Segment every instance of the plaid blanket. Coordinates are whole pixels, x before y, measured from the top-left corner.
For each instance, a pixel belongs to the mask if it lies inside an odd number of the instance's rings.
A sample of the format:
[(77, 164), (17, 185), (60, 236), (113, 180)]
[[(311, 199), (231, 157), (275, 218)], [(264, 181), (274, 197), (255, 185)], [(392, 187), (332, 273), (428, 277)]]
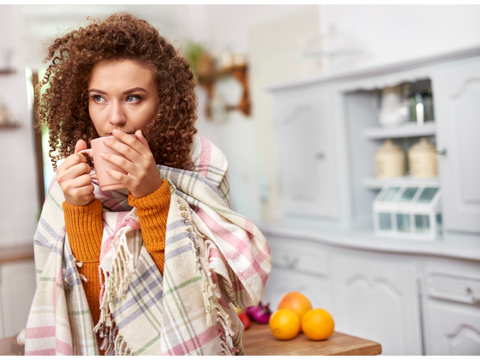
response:
[[(243, 354), (242, 338), (243, 328), (230, 303), (240, 308), (258, 304), (272, 266), (270, 250), (265, 238), (250, 220), (231, 210), (226, 159), (219, 149), (201, 135), (195, 135), (191, 151), (196, 170), (188, 171), (158, 165), (160, 175), (170, 183), (171, 200), (167, 222), (164, 271), (163, 278), (143, 243), (136, 209), (128, 206), (128, 193), (124, 190), (102, 192), (99, 186), (95, 184), (95, 195), (102, 203), (104, 228), (100, 258), (99, 277), (104, 279), (101, 291), (101, 314), (99, 324), (93, 324), (82, 282), (89, 279), (82, 278), (76, 267), (83, 265), (77, 262), (71, 250), (65, 228), (62, 204), (64, 200), (63, 193), (55, 178), (50, 186), (34, 238), (37, 287), (27, 324), (25, 355), (98, 355), (101, 347), (107, 354), (132, 355), (187, 355)], [(97, 344), (95, 331), (105, 338), (102, 344)]]

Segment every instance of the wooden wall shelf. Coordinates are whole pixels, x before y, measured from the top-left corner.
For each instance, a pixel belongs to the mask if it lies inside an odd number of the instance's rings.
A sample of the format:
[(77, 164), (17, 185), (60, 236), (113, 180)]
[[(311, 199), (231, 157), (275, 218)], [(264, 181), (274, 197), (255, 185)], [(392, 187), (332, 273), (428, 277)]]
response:
[(0, 69), (0, 75), (7, 75), (14, 74), (15, 72), (15, 70), (13, 69)]
[(0, 130), (2, 130), (15, 129), (20, 127), (20, 124), (18, 123), (7, 123), (3, 124), (0, 124)]
[(211, 103), (213, 96), (215, 84), (221, 77), (232, 76), (238, 80), (241, 84), (243, 89), (242, 97), (238, 105), (232, 106), (227, 106), (226, 111), (239, 110), (245, 115), (249, 117), (251, 112), (250, 107), (249, 87), (248, 80), (248, 69), (247, 65), (241, 65), (237, 66), (233, 66), (226, 69), (216, 70), (206, 73), (198, 74), (198, 83), (205, 87), (207, 94), (207, 101), (206, 114), (207, 118), (211, 118)]

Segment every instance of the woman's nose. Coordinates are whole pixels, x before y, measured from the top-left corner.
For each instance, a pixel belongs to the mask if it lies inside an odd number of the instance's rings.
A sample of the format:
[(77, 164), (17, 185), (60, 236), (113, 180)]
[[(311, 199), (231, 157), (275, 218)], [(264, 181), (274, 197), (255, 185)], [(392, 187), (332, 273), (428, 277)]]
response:
[(111, 109), (109, 119), (109, 124), (117, 126), (122, 125), (126, 123), (126, 116), (122, 107), (120, 103), (113, 102), (111, 106)]

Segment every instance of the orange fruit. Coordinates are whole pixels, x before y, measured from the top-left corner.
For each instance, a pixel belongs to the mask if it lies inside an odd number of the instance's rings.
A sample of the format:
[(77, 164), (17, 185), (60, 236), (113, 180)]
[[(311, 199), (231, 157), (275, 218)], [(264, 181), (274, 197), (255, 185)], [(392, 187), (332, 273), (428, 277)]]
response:
[(309, 311), (303, 316), (301, 325), (304, 333), (307, 337), (313, 340), (321, 340), (325, 339), (329, 337), (333, 334), (335, 325), (333, 318), (329, 312), (325, 310), (320, 308), (316, 308)]
[(298, 317), (293, 311), (286, 309), (281, 309), (274, 312), (270, 317), (269, 322), (269, 326), (272, 333), (277, 339), (284, 340), (292, 339), (299, 333), (300, 329), (300, 322)]
[(302, 321), (302, 318), (305, 313), (313, 308), (308, 298), (299, 292), (295, 291), (292, 291), (283, 296), (278, 306), (278, 309), (287, 309), (291, 310), (296, 313), (300, 321)]

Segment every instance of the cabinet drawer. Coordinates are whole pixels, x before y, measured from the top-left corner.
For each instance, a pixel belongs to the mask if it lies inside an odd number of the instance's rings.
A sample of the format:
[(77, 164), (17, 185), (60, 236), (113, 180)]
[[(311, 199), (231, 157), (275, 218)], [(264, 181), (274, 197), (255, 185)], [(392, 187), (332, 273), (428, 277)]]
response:
[(430, 296), (441, 299), (459, 301), (461, 302), (480, 305), (480, 278), (466, 277), (457, 276), (439, 273), (433, 273), (429, 275), (428, 282), (428, 292)]
[(302, 272), (314, 275), (318, 275), (324, 277), (328, 276), (327, 254), (320, 249), (312, 249), (312, 244), (295, 241), (295, 246), (282, 243), (273, 242), (273, 244), (270, 244), (272, 253), (273, 262), (273, 266), (298, 272)]

